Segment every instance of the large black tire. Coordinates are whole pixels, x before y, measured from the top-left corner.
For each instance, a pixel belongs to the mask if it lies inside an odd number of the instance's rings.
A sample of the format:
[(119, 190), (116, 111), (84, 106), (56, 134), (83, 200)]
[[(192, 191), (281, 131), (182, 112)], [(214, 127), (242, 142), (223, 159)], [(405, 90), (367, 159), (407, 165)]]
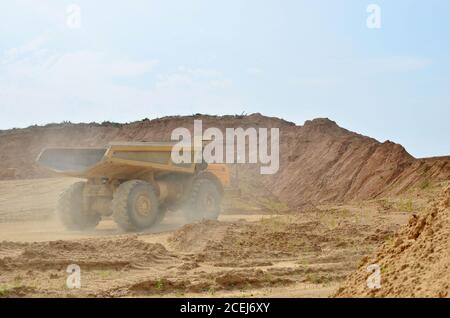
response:
[(86, 211), (83, 202), (83, 190), (85, 186), (86, 182), (77, 182), (64, 191), (59, 198), (56, 211), (58, 217), (65, 227), (70, 230), (86, 230), (95, 228), (101, 219), (100, 215), (92, 211)]
[(126, 231), (131, 231), (142, 230), (151, 227), (158, 220), (159, 210), (159, 205), (158, 198), (152, 185), (147, 182), (139, 180), (131, 180), (121, 184), (115, 192), (112, 203), (113, 211), (113, 218), (120, 228)]
[(222, 196), (216, 184), (211, 180), (207, 178), (198, 178), (193, 181), (186, 206), (184, 208), (184, 215), (187, 222), (190, 223), (205, 220), (217, 220), (221, 210), (221, 202)]

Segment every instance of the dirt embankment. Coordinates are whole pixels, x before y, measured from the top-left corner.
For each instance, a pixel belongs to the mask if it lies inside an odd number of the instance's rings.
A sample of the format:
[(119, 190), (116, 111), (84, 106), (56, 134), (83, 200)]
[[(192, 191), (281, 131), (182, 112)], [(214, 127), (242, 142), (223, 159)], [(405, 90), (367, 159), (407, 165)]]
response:
[[(338, 291), (335, 296), (340, 297), (450, 297), (450, 187), (447, 187), (431, 206), (428, 210), (411, 217), (408, 225), (391, 239), (384, 243), (382, 247), (373, 255), (364, 259), (358, 271), (351, 275), (346, 282)], [(369, 275), (366, 268), (371, 264), (378, 264), (381, 269), (381, 289), (368, 289), (366, 281)]]
[[(260, 215), (257, 219), (241, 214), (225, 216), (221, 221), (206, 221), (185, 225), (172, 231), (157, 233), (124, 234), (110, 231), (108, 236), (102, 229), (97, 237), (92, 233), (72, 233), (72, 238), (61, 232), (55, 233), (51, 241), (34, 242), (28, 239), (31, 235), (39, 241), (48, 234), (37, 231), (31, 232), (25, 241), (16, 233), (3, 242), (0, 237), (0, 297), (36, 296), (47, 297), (66, 297), (193, 296), (197, 297), (266, 296), (324, 297), (330, 295), (350, 272), (355, 270), (360, 258), (372, 252), (380, 242), (394, 233), (406, 220), (407, 213), (400, 212), (380, 214), (375, 207), (370, 207), (363, 215), (358, 206), (331, 208), (325, 207), (321, 210), (280, 216)], [(71, 264), (77, 264), (81, 271), (81, 288), (76, 290), (66, 288), (67, 268)], [(19, 228), (25, 222), (4, 224), (1, 229), (14, 227)], [(165, 220), (166, 226), (177, 221), (175, 214)], [(65, 239), (54, 239), (58, 236)]]
[(345, 130), (329, 119), (317, 119), (306, 122), (302, 127), (277, 118), (266, 117), (259, 114), (253, 114), (248, 116), (210, 116), (202, 115), (179, 117), (168, 117), (152, 120), (145, 120), (128, 124), (65, 124), (9, 130), (0, 132), (0, 179), (21, 179), (50, 176), (49, 172), (34, 163), (35, 158), (44, 147), (61, 146), (70, 147), (81, 146), (85, 147), (104, 146), (112, 141), (148, 141), (169, 140), (172, 130), (178, 127), (185, 127), (192, 130), (194, 119), (203, 119), (203, 128), (216, 127), (222, 129), (234, 127), (253, 127), (280, 128), (280, 169), (277, 174), (270, 176), (261, 176), (255, 166), (243, 165), (240, 169), (241, 176), (251, 176), (259, 181), (269, 191), (292, 206), (297, 206), (312, 202), (334, 202), (367, 199), (385, 195), (396, 195), (415, 187), (450, 178), (450, 158), (416, 159), (409, 155), (402, 146), (389, 142), (381, 143), (373, 139)]
[(173, 261), (176, 257), (172, 255), (160, 244), (155, 244), (145, 243), (137, 239), (137, 237), (125, 237), (113, 240), (109, 239), (104, 239), (77, 241), (58, 241), (27, 243), (0, 242), (0, 271), (16, 271), (22, 269), (28, 269), (44, 271), (52, 269), (63, 270), (69, 265), (74, 263), (87, 270), (106, 270), (110, 269), (119, 270), (126, 268), (140, 268), (164, 261), (168, 262)]

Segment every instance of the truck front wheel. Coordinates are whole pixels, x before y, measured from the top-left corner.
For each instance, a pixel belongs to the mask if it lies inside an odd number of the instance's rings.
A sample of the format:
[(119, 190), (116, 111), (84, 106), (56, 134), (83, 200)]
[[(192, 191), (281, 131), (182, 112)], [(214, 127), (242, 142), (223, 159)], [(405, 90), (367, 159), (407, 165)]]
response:
[(86, 184), (85, 182), (78, 182), (73, 184), (60, 195), (57, 206), (57, 216), (66, 228), (70, 230), (86, 230), (95, 228), (101, 219), (101, 216), (93, 211), (86, 211), (86, 209), (83, 200), (83, 191)]

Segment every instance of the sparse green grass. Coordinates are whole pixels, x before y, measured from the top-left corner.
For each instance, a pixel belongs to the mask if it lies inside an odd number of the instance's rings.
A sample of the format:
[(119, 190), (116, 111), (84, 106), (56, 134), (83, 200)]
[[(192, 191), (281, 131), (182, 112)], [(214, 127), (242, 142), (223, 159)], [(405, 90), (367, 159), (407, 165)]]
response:
[(399, 211), (406, 212), (413, 212), (414, 210), (414, 204), (412, 200), (412, 199), (408, 198), (410, 199), (401, 199), (397, 204), (397, 208)]
[(283, 231), (286, 227), (287, 223), (285, 219), (282, 217), (269, 217), (265, 218), (262, 218), (260, 222), (261, 225), (266, 228), (276, 232), (279, 231)]
[(158, 290), (163, 290), (164, 288), (164, 283), (163, 279), (158, 279), (155, 283), (155, 288)]
[(332, 279), (327, 275), (316, 273), (311, 273), (306, 275), (306, 280), (311, 283), (316, 284), (326, 284), (332, 281)]
[(385, 244), (389, 246), (393, 246), (394, 245), (395, 237), (393, 236), (391, 236), (387, 238), (384, 243)]
[(179, 290), (175, 292), (176, 297), (185, 297), (185, 292)]
[(239, 198), (231, 198), (225, 201), (229, 204), (227, 208), (232, 210), (249, 211), (254, 211), (259, 209), (256, 203), (251, 201)]
[(111, 271), (107, 270), (100, 270), (102, 271), (98, 271), (97, 274), (100, 278), (105, 279), (111, 277), (112, 273)]
[(4, 297), (8, 297), (11, 291), (11, 288), (5, 285), (0, 285), (0, 298)]
[(338, 226), (338, 220), (333, 216), (322, 216), (321, 219), (321, 223), (328, 227), (331, 230), (333, 230), (337, 228)]
[(389, 212), (393, 210), (394, 208), (394, 203), (390, 201), (387, 199), (380, 199), (376, 201), (379, 205), (380, 207), (378, 210), (382, 212)]
[(268, 210), (273, 214), (279, 214), (284, 213), (289, 211), (289, 208), (286, 203), (277, 200), (271, 199), (263, 199), (261, 203), (262, 207)]
[(16, 285), (20, 285), (21, 281), (22, 283), (23, 278), (20, 274), (14, 277), (14, 284)]
[(214, 294), (215, 296), (216, 292), (215, 288), (212, 286), (208, 288), (208, 293), (213, 296)]
[(338, 227), (341, 220), (351, 214), (351, 212), (347, 209), (329, 209), (325, 210), (321, 210), (319, 213), (318, 211), (318, 216), (320, 223), (321, 223), (331, 230), (333, 230), (337, 228)]
[(18, 277), (16, 276), (12, 282), (12, 284), (6, 284), (0, 285), (0, 298), (3, 298), (8, 297), (14, 294), (16, 289), (18, 289), (25, 286), (22, 285), (22, 279), (15, 279)]
[(431, 184), (429, 180), (427, 179), (426, 179), (422, 181), (419, 186), (421, 190), (425, 190), (430, 188), (431, 186)]

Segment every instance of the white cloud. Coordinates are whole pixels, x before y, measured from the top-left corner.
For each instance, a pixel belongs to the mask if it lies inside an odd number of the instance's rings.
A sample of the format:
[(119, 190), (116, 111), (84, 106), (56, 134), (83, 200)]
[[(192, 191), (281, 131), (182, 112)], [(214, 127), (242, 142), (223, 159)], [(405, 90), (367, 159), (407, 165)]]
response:
[(149, 99), (155, 107), (161, 108), (170, 107), (171, 109), (178, 110), (180, 114), (203, 113), (212, 113), (219, 109), (222, 113), (235, 112), (240, 110), (241, 102), (239, 98), (235, 96), (232, 90), (232, 82), (222, 77), (219, 71), (212, 69), (190, 69), (182, 68), (177, 72), (164, 76), (160, 76), (158, 81), (153, 89), (151, 90)]
[[(30, 124), (64, 120), (79, 121), (100, 121), (104, 120), (127, 121), (170, 114), (187, 114), (201, 112), (210, 113), (218, 109), (225, 113), (240, 110), (240, 100), (233, 91), (232, 82), (227, 79), (216, 69), (182, 68), (170, 74), (163, 74), (157, 77), (155, 71), (160, 61), (153, 59), (135, 61), (113, 57), (103, 53), (89, 51), (55, 52), (45, 48), (48, 39), (34, 39), (23, 46), (9, 50), (0, 56), (0, 106), (4, 115), (0, 119), (0, 127), (25, 126)], [(148, 87), (134, 86), (127, 81), (136, 77), (148, 75), (157, 80), (152, 86), (149, 81)]]
[(38, 36), (30, 41), (24, 45), (20, 47), (14, 48), (9, 49), (4, 52), (1, 62), (3, 64), (7, 64), (16, 61), (22, 57), (23, 57), (30, 53), (38, 53), (41, 46), (47, 42), (47, 38), (44, 36)]

